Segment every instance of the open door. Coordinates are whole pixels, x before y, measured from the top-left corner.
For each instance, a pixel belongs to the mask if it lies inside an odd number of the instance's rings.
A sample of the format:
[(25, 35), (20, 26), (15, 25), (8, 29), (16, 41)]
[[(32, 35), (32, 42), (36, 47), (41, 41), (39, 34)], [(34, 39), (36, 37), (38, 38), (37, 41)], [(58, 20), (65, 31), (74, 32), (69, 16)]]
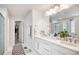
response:
[(1, 56), (4, 52), (4, 18), (0, 12), (0, 54)]
[(21, 21), (16, 21), (15, 24), (15, 44), (19, 43), (23, 43), (23, 22)]

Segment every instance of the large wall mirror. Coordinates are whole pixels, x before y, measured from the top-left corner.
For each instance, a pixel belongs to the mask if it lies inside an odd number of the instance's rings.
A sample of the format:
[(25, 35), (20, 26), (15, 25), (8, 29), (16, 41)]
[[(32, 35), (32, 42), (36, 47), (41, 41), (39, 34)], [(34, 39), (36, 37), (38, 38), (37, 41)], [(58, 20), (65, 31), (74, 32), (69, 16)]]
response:
[(0, 12), (0, 54), (1, 56), (4, 52), (4, 18), (2, 14)]
[(52, 30), (53, 28), (52, 34), (61, 32), (62, 31), (65, 29), (66, 30), (71, 34), (75, 34), (79, 36), (79, 16), (75, 16), (77, 17), (73, 17), (64, 19), (58, 20), (53, 20), (52, 18)]
[(66, 20), (62, 21), (56, 21), (56, 24), (54, 20), (53, 24), (54, 26), (53, 25), (54, 31), (54, 33), (57, 33), (63, 31), (64, 29), (68, 31), (69, 32), (71, 32), (71, 28), (72, 24), (71, 26), (72, 22), (71, 20)]

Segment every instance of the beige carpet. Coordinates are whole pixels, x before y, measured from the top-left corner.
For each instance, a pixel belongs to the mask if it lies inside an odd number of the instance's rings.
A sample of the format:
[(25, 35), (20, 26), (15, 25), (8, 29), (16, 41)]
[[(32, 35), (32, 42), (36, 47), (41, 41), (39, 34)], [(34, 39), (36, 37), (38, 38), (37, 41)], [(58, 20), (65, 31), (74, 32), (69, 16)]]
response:
[(23, 48), (21, 44), (17, 44), (13, 47), (12, 54), (13, 55), (25, 55), (24, 49)]

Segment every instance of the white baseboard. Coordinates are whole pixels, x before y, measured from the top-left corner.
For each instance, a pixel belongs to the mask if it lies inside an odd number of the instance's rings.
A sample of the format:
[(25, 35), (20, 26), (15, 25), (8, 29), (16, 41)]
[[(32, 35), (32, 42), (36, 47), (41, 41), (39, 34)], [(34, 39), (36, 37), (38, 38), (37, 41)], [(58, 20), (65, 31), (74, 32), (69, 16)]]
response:
[(5, 55), (12, 55), (12, 51), (13, 47), (11, 47), (5, 51), (4, 54)]

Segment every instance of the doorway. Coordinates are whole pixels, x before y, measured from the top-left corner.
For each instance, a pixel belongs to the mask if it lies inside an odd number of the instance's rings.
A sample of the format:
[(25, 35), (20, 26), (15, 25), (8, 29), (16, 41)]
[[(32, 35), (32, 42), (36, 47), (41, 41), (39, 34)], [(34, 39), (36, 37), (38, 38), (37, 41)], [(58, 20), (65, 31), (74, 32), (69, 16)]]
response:
[(22, 43), (23, 43), (23, 22), (21, 21), (15, 21), (15, 44)]

